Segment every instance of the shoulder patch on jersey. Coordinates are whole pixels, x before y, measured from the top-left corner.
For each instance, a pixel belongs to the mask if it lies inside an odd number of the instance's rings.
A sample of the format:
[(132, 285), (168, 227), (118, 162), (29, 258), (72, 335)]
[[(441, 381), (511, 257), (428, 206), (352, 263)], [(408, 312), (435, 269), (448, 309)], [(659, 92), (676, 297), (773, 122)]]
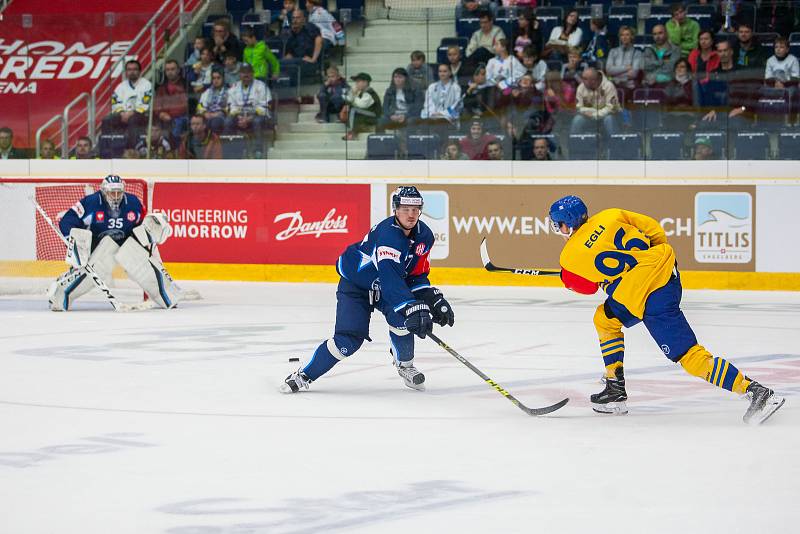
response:
[(83, 218), (85, 211), (83, 206), (81, 202), (79, 201), (73, 205), (71, 209), (77, 214), (79, 218)]
[(381, 246), (377, 248), (376, 254), (376, 258), (378, 262), (387, 259), (400, 263), (400, 259), (401, 255), (400, 251), (394, 248), (385, 246)]
[(98, 211), (95, 215), (97, 222), (104, 222), (105, 218), (105, 213), (102, 211)]

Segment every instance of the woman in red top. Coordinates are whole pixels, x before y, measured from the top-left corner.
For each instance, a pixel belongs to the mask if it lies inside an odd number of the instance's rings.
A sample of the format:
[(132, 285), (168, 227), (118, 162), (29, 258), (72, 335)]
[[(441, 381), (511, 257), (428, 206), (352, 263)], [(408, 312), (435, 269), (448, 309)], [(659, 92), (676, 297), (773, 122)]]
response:
[(720, 57), (714, 48), (714, 38), (712, 32), (705, 30), (700, 32), (698, 39), (698, 48), (691, 51), (688, 57), (688, 61), (695, 79), (699, 84), (704, 84), (709, 81), (711, 73), (719, 69), (720, 63)]

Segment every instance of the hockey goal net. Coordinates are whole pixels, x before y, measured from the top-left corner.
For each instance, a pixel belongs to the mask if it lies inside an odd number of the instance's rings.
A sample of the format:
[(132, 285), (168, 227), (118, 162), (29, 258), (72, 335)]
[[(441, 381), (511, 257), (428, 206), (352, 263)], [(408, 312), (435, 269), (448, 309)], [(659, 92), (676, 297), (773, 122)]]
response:
[[(102, 180), (98, 179), (12, 179), (0, 178), (0, 233), (4, 234), (0, 248), (0, 295), (44, 293), (50, 282), (66, 270), (68, 266), (64, 261), (66, 247), (56, 232), (38, 212), (33, 200), (44, 210), (56, 225), (70, 208), (83, 197), (98, 191)], [(147, 212), (150, 206), (147, 181), (135, 179), (125, 179), (125, 190), (139, 198)], [(128, 281), (121, 269), (116, 269), (110, 285), (131, 291), (141, 297), (141, 291)]]

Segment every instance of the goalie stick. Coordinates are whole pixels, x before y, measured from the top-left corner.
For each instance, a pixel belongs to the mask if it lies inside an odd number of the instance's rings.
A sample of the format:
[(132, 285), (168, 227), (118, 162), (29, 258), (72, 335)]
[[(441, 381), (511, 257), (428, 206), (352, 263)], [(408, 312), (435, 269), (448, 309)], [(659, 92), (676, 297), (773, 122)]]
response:
[(569, 399), (568, 397), (552, 405), (539, 408), (529, 408), (523, 404), (501, 386), (495, 382), (442, 340), (432, 333), (427, 335), (436, 343), (463, 364), (479, 376), (490, 386), (496, 390), (524, 412), (531, 416), (539, 416), (551, 413), (561, 408), (568, 403)]
[(487, 248), (486, 238), (484, 237), (481, 242), (480, 249), (481, 259), (486, 270), (492, 272), (506, 272), (514, 274), (532, 276), (560, 276), (561, 272), (560, 270), (556, 271), (528, 269), (500, 267), (493, 264), (490, 260)]
[[(117, 299), (103, 279), (97, 273), (88, 263), (81, 267), (90, 278), (95, 285), (107, 299), (116, 312), (120, 312), (135, 311), (153, 308), (153, 303), (149, 301), (131, 304), (122, 302)], [(44, 220), (67, 247), (69, 246), (68, 240), (62, 234), (48, 214), (44, 210), (33, 197), (28, 197)]]

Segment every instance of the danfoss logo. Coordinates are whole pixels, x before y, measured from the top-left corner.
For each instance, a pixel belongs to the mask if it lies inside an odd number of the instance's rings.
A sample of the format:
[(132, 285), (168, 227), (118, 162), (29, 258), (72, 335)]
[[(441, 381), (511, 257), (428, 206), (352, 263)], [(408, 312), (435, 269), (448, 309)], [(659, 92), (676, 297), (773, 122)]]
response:
[(275, 223), (285, 220), (289, 220), (287, 228), (277, 233), (275, 237), (278, 241), (287, 240), (295, 236), (312, 235), (318, 238), (323, 234), (327, 234), (348, 233), (347, 222), (347, 215), (336, 215), (336, 209), (332, 208), (322, 220), (308, 222), (304, 221), (301, 211), (278, 214), (273, 221)]

